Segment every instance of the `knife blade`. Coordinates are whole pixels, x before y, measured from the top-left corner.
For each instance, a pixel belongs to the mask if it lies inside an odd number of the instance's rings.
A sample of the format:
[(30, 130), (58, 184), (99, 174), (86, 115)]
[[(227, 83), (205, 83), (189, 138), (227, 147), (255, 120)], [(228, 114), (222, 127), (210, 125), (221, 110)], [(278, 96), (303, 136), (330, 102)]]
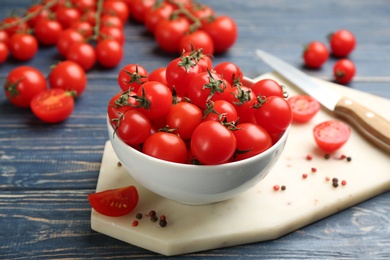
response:
[(351, 124), (365, 137), (370, 141), (390, 154), (390, 122), (383, 117), (359, 103), (347, 97), (343, 96), (329, 88), (316, 82), (315, 80), (300, 70), (277, 57), (262, 50), (258, 49), (256, 51), (257, 56), (277, 72), (300, 89), (317, 100), (327, 109), (334, 112), (336, 116), (340, 117)]

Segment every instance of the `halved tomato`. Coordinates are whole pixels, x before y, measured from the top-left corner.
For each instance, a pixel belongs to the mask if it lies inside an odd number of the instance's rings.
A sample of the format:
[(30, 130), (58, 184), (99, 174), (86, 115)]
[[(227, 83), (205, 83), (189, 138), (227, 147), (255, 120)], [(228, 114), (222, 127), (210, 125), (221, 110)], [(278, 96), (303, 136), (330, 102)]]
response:
[(320, 109), (320, 105), (319, 102), (312, 97), (307, 95), (297, 95), (291, 97), (287, 99), (292, 109), (293, 115), (293, 121), (299, 123), (305, 123), (312, 119), (315, 115)]
[(113, 217), (118, 217), (123, 216), (128, 214), (137, 206), (139, 198), (138, 192), (135, 186), (128, 186), (120, 188), (107, 190), (95, 193), (89, 194), (88, 199), (90, 204), (94, 210), (103, 215)]
[(350, 127), (344, 123), (338, 120), (329, 120), (316, 125), (313, 129), (313, 133), (315, 141), (320, 149), (326, 152), (333, 152), (339, 149), (346, 143), (349, 138), (351, 131)]

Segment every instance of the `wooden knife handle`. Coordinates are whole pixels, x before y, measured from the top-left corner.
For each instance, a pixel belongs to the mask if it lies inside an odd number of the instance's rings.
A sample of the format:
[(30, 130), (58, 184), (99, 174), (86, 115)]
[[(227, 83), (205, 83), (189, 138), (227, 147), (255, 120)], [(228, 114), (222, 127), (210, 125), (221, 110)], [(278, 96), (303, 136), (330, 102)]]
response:
[(361, 132), (364, 136), (374, 143), (379, 147), (390, 153), (390, 122), (381, 116), (355, 101), (345, 97), (342, 97), (336, 105), (335, 110), (336, 115), (343, 118), (355, 126), (357, 130)]

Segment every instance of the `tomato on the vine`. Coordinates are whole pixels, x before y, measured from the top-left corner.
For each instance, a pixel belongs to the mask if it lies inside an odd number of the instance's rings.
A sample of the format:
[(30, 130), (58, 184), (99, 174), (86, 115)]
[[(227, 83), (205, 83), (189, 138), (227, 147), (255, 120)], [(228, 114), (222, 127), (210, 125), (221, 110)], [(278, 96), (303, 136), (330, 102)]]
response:
[(17, 59), (22, 61), (26, 61), (31, 59), (34, 57), (38, 50), (38, 42), (36, 38), (32, 35), (27, 33), (15, 33), (10, 37), (9, 42), (8, 44), (11, 55)]
[[(28, 24), (27, 23), (23, 21), (21, 17), (13, 16), (8, 16), (10, 17), (5, 17), (0, 23), (1, 26), (5, 26), (7, 27), (3, 30), (7, 32), (8, 36), (11, 36), (17, 32), (26, 32), (29, 28)], [(8, 26), (11, 25), (12, 23), (12, 26)]]
[(63, 29), (65, 29), (70, 28), (72, 23), (81, 19), (81, 13), (79, 9), (75, 7), (69, 6), (61, 6), (56, 9), (55, 14), (56, 20), (62, 25)]
[(262, 127), (256, 124), (252, 123), (243, 123), (236, 125), (237, 130), (232, 131), (236, 138), (237, 144), (236, 152), (234, 155), (234, 160), (241, 160), (249, 158), (259, 154), (263, 152), (272, 146), (272, 141), (271, 137), (267, 131)]
[(44, 18), (39, 20), (35, 23), (34, 32), (34, 34), (36, 37), (39, 43), (50, 46), (51, 45), (55, 45), (63, 29), (62, 28), (61, 24), (56, 20), (48, 19)]
[(338, 120), (331, 120), (320, 123), (313, 128), (313, 133), (314, 139), (319, 148), (326, 152), (333, 152), (341, 148), (348, 140), (351, 133), (351, 130), (348, 125)]
[(102, 26), (99, 31), (98, 42), (103, 40), (105, 39), (109, 39), (116, 40), (122, 47), (125, 42), (125, 38), (123, 30), (117, 27), (111, 26)]
[(183, 139), (190, 139), (195, 128), (201, 123), (203, 115), (201, 109), (197, 106), (191, 103), (185, 102), (180, 102), (174, 105), (173, 105), (166, 117), (166, 124), (176, 133)]
[(148, 10), (155, 4), (156, 0), (130, 0), (128, 4), (131, 14), (130, 14), (132, 19), (135, 21), (140, 22), (144, 22), (145, 17), (147, 10)]
[(222, 53), (228, 50), (235, 42), (237, 38), (238, 32), (237, 26), (232, 18), (228, 16), (218, 16), (204, 23), (203, 24), (202, 29), (210, 35), (213, 40), (215, 53)]
[(179, 163), (185, 163), (187, 158), (187, 148), (185, 143), (177, 134), (166, 132), (156, 132), (148, 137), (144, 143), (142, 147), (142, 152), (150, 156), (160, 159), (172, 162)]
[(82, 20), (78, 20), (71, 23), (70, 28), (72, 28), (79, 32), (85, 39), (88, 39), (93, 36), (94, 32), (94, 28), (93, 27), (89, 22)]
[(88, 196), (88, 200), (90, 204), (94, 210), (103, 215), (113, 217), (118, 217), (126, 215), (130, 213), (137, 206), (139, 199), (138, 191), (135, 186), (128, 186), (122, 188), (107, 190), (90, 194)]
[(338, 57), (345, 57), (349, 55), (354, 49), (356, 45), (356, 39), (352, 32), (348, 30), (342, 29), (328, 35), (328, 37), (332, 54)]
[(68, 92), (63, 89), (56, 88), (52, 88), (41, 92), (34, 96), (30, 104), (31, 109), (34, 114), (41, 120), (48, 123), (58, 123), (63, 121), (68, 118), (73, 111), (74, 107), (74, 98), (72, 92)]
[(215, 121), (205, 121), (198, 126), (193, 133), (190, 144), (192, 153), (195, 158), (201, 163), (207, 165), (211, 165), (222, 164), (227, 162), (231, 159), (233, 155), (236, 150), (236, 139), (232, 131), (227, 128), (219, 122)]
[(343, 84), (346, 84), (350, 82), (354, 76), (356, 72), (356, 67), (352, 61), (348, 59), (343, 59), (339, 60), (335, 63), (333, 68), (333, 72), (336, 82)]
[(64, 57), (66, 57), (67, 52), (69, 48), (73, 43), (80, 42), (84, 42), (84, 38), (81, 33), (80, 33), (76, 30), (73, 28), (69, 28), (61, 31), (56, 42), (56, 46), (60, 54)]
[(33, 97), (42, 91), (47, 90), (47, 85), (46, 80), (43, 74), (38, 70), (30, 66), (20, 66), (12, 70), (11, 70), (7, 76), (4, 86), (5, 93), (10, 102), (15, 105), (19, 107), (24, 107), (26, 108), (30, 106), (30, 103)]
[(96, 46), (96, 55), (98, 63), (104, 67), (108, 68), (112, 68), (118, 65), (122, 60), (124, 55), (124, 51), (120, 43), (115, 40), (111, 39), (105, 39), (103, 40), (98, 42)]
[(144, 23), (146, 27), (151, 33), (155, 33), (158, 23), (163, 20), (168, 20), (173, 11), (173, 6), (170, 4), (164, 1), (158, 5), (155, 5), (146, 11), (144, 19)]
[(40, 18), (47, 19), (49, 16), (49, 10), (45, 9), (43, 4), (35, 4), (33, 5), (32, 5), (26, 9), (25, 16), (31, 16), (31, 17), (27, 22), (30, 27), (33, 28), (38, 20), (42, 19)]
[(130, 11), (127, 5), (122, 1), (104, 1), (102, 9), (102, 13), (105, 14), (107, 14), (119, 17), (123, 23), (127, 22), (129, 18), (130, 12)]
[(76, 96), (80, 96), (84, 91), (87, 85), (87, 79), (86, 74), (84, 70), (80, 65), (73, 61), (66, 60), (57, 64), (51, 71), (49, 75), (49, 83), (51, 88), (60, 88), (69, 91), (76, 91)]
[(190, 24), (188, 20), (184, 17), (176, 17), (178, 18), (165, 20), (160, 21), (156, 27), (155, 32), (155, 38), (157, 42), (161, 49), (169, 53), (176, 53), (180, 51), (179, 46), (180, 40), (184, 35), (190, 28)]
[(179, 51), (182, 52), (188, 52), (194, 49), (202, 49), (203, 54), (208, 55), (213, 55), (214, 53), (214, 44), (212, 39), (209, 34), (202, 30), (196, 30), (195, 32), (191, 32), (186, 34), (180, 39), (179, 44)]
[(314, 41), (306, 45), (303, 52), (303, 57), (305, 65), (310, 68), (317, 69), (321, 67), (328, 59), (329, 57), (329, 53), (328, 49), (322, 42)]
[(305, 123), (312, 119), (317, 113), (320, 110), (320, 106), (319, 102), (312, 97), (307, 95), (296, 95), (287, 99), (287, 100), (290, 105), (292, 109), (293, 117), (293, 121), (297, 123)]

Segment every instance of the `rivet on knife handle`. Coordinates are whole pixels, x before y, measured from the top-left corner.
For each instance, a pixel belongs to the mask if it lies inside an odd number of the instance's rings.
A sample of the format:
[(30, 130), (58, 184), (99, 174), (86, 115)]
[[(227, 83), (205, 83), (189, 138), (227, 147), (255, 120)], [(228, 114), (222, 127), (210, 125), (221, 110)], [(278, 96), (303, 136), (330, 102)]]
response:
[(337, 115), (347, 120), (357, 128), (365, 137), (369, 139), (381, 148), (390, 153), (390, 122), (384, 118), (360, 104), (352, 100), (345, 97), (342, 97), (336, 105), (334, 110)]

